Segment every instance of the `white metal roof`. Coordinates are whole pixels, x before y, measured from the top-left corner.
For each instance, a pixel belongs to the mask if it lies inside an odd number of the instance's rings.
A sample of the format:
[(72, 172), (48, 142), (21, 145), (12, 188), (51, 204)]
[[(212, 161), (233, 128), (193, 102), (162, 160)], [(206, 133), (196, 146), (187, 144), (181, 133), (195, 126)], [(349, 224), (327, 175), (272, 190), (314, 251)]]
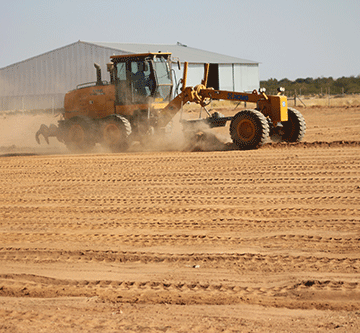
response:
[(162, 52), (170, 52), (182, 62), (186, 61), (192, 63), (206, 63), (229, 64), (259, 64), (258, 62), (225, 55), (189, 47), (180, 43), (174, 44), (145, 44), (127, 43), (105, 42), (96, 42), (80, 41), (82, 42), (116, 50), (123, 52), (133, 53)]
[(52, 53), (52, 52), (64, 50), (78, 44), (98, 46), (111, 50), (116, 54), (117, 50), (120, 54), (133, 53), (164, 52), (171, 52), (173, 56), (177, 58), (182, 62), (188, 61), (186, 62), (197, 64), (209, 63), (220, 64), (243, 64), (258, 65), (259, 62), (239, 58), (189, 47), (180, 43), (174, 44), (147, 44), (127, 43), (105, 42), (95, 42), (79, 41), (47, 52), (21, 61), (2, 68), (0, 68), (1, 70), (15, 66), (21, 63), (24, 63), (29, 61)]

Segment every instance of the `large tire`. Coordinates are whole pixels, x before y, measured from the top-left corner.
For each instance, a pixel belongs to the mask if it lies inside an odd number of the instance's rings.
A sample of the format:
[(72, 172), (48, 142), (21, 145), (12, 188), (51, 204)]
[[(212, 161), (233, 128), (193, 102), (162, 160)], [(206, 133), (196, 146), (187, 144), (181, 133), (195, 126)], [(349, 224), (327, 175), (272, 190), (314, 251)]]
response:
[(288, 108), (288, 121), (286, 122), (282, 122), (283, 127), (281, 131), (282, 135), (282, 141), (291, 142), (300, 142), (303, 138), (305, 134), (306, 130), (306, 123), (304, 118), (300, 112), (295, 109), (291, 108)]
[(84, 117), (73, 117), (67, 121), (66, 128), (66, 134), (64, 140), (67, 147), (70, 151), (78, 153), (79, 152), (90, 152), (94, 148), (96, 141), (96, 135), (95, 126), (93, 122), (90, 118)]
[(119, 152), (127, 150), (130, 144), (129, 137), (131, 133), (131, 126), (129, 121), (125, 118), (119, 115), (112, 115), (102, 120), (101, 125), (101, 143), (105, 148), (109, 149), (113, 152)]
[(260, 111), (254, 110), (244, 110), (237, 113), (233, 118), (230, 125), (230, 135), (233, 141), (239, 148), (244, 150), (251, 149), (256, 149), (260, 147), (264, 144), (267, 139), (269, 135), (269, 125), (264, 115)]

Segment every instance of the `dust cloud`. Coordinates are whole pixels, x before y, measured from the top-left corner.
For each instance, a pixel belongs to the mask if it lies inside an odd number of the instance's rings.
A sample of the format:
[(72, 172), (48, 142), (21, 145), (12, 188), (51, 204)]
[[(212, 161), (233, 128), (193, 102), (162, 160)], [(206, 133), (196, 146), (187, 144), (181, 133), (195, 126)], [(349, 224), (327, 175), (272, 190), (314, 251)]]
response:
[(20, 113), (6, 114), (0, 114), (0, 154), (23, 154), (27, 153), (34, 154), (55, 154), (66, 153), (67, 151), (66, 147), (55, 138), (49, 138), (50, 143), (48, 146), (44, 139), (40, 138), (42, 144), (38, 145), (35, 138), (35, 134), (39, 129), (41, 124), (49, 125), (52, 123), (57, 125), (60, 115), (54, 115), (38, 114), (34, 115), (27, 113)]
[[(51, 124), (57, 124), (61, 114), (35, 114), (17, 112), (10, 114), (0, 114), (0, 155), (13, 154), (71, 154), (64, 144), (60, 142), (54, 137), (49, 138), (49, 145), (45, 142), (44, 138), (40, 135), (40, 146), (35, 139), (35, 134), (39, 129), (42, 123), (48, 126)], [(227, 144), (229, 138), (204, 125), (195, 131), (185, 131), (180, 120), (180, 115), (177, 114), (163, 132), (155, 133), (145, 136), (142, 142), (132, 142), (128, 152), (155, 151), (196, 151), (227, 150)], [(110, 151), (99, 144), (97, 144), (92, 153), (110, 153)]]
[(216, 131), (205, 124), (199, 125), (195, 128), (188, 129), (182, 125), (180, 112), (172, 120), (166, 128), (164, 133), (157, 133), (148, 138), (150, 139), (138, 147), (135, 144), (131, 149), (150, 151), (209, 151), (228, 150), (228, 143), (231, 138), (220, 133), (216, 133)]

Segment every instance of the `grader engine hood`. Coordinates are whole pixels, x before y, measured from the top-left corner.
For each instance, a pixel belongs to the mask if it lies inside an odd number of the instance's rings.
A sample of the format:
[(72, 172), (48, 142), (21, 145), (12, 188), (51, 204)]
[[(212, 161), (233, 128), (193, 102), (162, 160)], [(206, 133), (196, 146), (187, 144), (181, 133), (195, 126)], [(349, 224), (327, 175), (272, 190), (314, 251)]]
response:
[(93, 119), (98, 119), (114, 113), (115, 93), (115, 89), (114, 85), (95, 85), (97, 86), (86, 87), (75, 90), (68, 92), (65, 96), (64, 105), (65, 111), (64, 118), (69, 119), (75, 116), (85, 116), (89, 117)]

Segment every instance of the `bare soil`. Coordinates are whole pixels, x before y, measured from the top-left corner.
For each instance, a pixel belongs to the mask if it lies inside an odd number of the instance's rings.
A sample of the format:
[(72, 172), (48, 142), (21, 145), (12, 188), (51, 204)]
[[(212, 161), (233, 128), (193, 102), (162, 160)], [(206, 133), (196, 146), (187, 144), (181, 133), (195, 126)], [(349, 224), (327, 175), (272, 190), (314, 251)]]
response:
[(9, 116), (0, 120), (0, 317), (0, 332), (316, 332), (359, 332), (360, 321), (360, 107), (313, 107), (299, 109), (305, 117), (308, 129), (303, 142), (295, 144), (267, 144), (259, 150), (239, 151), (230, 145), (227, 129), (216, 130), (217, 137), (205, 136), (196, 143), (180, 149), (165, 149), (145, 152), (135, 147), (127, 153), (113, 154), (97, 151), (93, 154), (76, 155), (68, 153), (61, 145), (36, 147), (34, 133), (41, 123), (30, 116)]

